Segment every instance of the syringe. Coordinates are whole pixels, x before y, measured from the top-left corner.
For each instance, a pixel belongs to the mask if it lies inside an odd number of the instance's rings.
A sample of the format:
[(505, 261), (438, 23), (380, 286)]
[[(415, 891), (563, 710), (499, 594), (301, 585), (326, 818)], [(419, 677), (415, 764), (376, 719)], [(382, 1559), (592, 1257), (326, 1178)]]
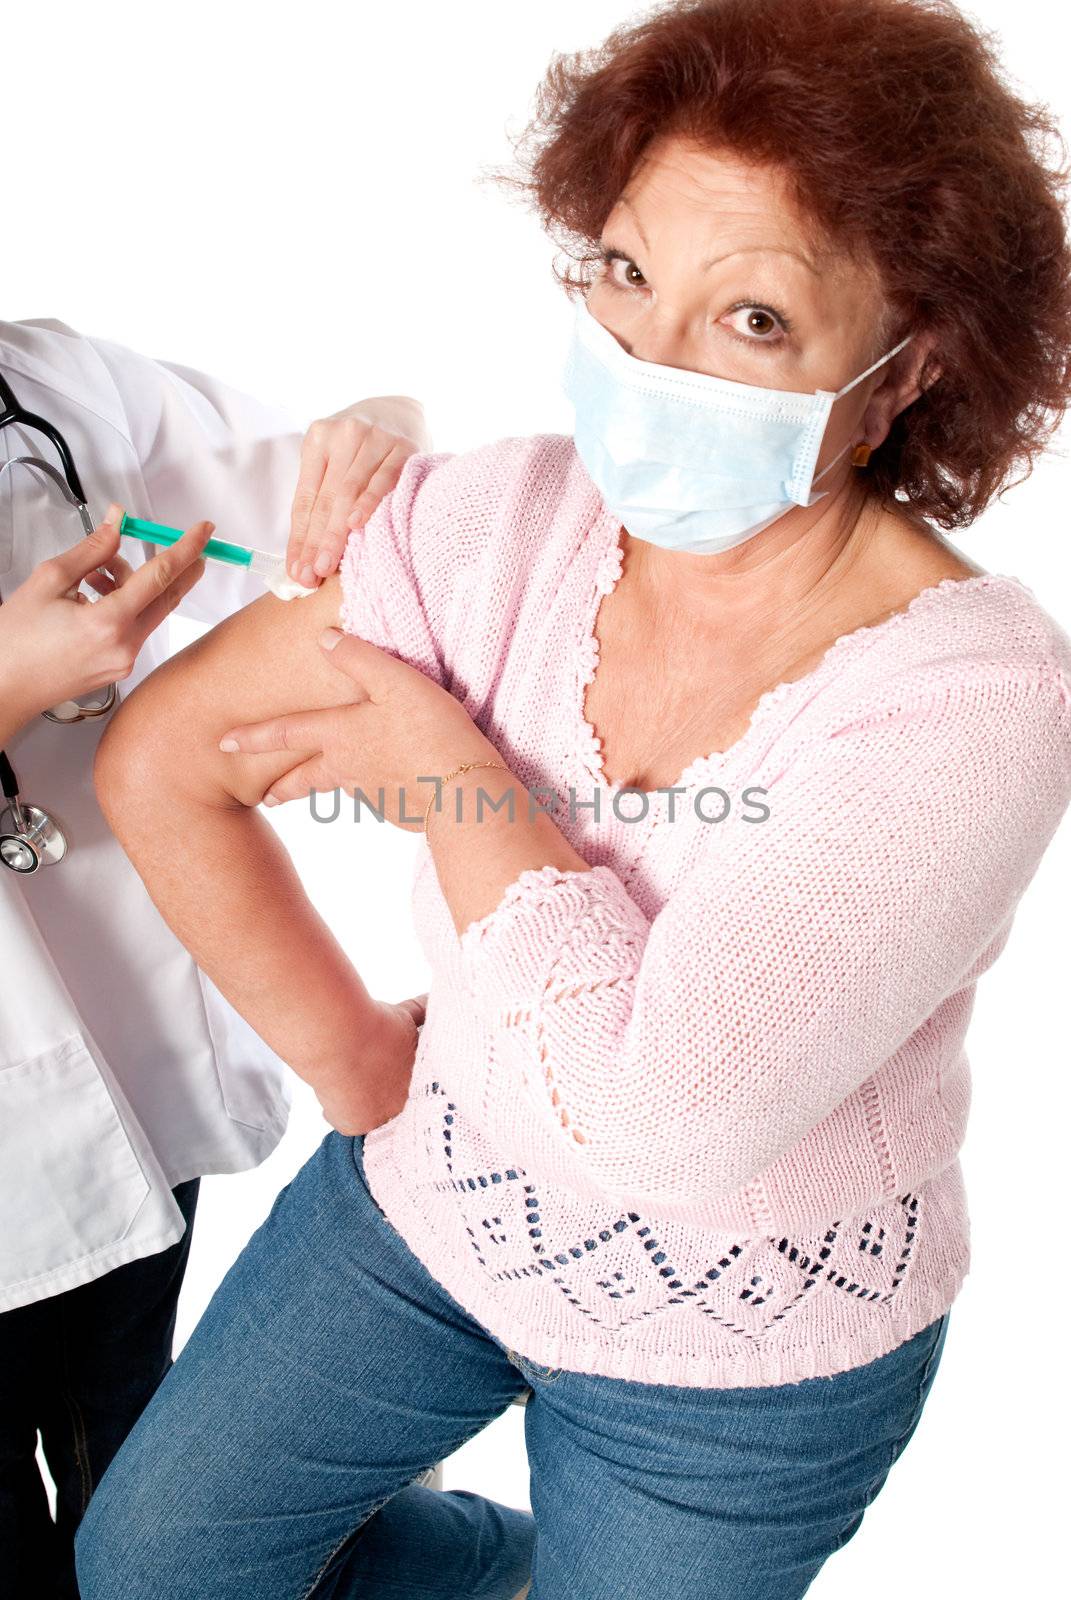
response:
[[(208, 540), (200, 552), (203, 557), (246, 568), (282, 599), (314, 594), (317, 589), (304, 587), (287, 575), (284, 556), (212, 538)], [(123, 515), (120, 525), (120, 535), (133, 537), (145, 542), (169, 546), (174, 544), (182, 537), (184, 531), (146, 520)]]

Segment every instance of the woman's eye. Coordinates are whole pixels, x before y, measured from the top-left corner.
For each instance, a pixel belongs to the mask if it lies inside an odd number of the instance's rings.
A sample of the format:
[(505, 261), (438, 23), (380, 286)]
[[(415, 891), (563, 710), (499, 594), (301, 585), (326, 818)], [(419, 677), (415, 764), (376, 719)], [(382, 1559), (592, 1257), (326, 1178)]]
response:
[[(739, 302), (726, 314), (731, 320), (730, 325), (736, 337), (754, 344), (776, 345), (782, 342), (791, 331), (792, 324), (786, 314), (773, 306), (751, 302)], [(606, 247), (600, 252), (601, 281), (611, 288), (619, 290), (638, 290), (647, 287), (646, 279), (634, 260), (616, 248)]]
[(775, 343), (780, 341), (788, 327), (787, 318), (770, 307), (754, 304), (742, 304), (733, 308), (729, 315), (733, 320), (730, 325), (738, 335), (752, 342)]
[(624, 288), (639, 288), (645, 285), (645, 280), (636, 263), (619, 251), (608, 249), (601, 252), (601, 261), (604, 280), (609, 282), (613, 287)]

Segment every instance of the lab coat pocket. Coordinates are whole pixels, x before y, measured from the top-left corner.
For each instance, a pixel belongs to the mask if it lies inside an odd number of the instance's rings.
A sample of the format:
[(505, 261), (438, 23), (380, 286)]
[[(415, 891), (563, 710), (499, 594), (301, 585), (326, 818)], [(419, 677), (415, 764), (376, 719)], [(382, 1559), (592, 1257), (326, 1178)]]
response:
[[(173, 1199), (145, 1172), (106, 1080), (81, 1034), (73, 1034), (48, 1050), (0, 1070), (0, 1303), (23, 1303), (98, 1274), (86, 1265), (95, 1260), (103, 1271), (134, 1255), (149, 1253), (146, 1244), (161, 1248), (176, 1236)], [(131, 1246), (127, 1236), (147, 1229), (153, 1237)]]

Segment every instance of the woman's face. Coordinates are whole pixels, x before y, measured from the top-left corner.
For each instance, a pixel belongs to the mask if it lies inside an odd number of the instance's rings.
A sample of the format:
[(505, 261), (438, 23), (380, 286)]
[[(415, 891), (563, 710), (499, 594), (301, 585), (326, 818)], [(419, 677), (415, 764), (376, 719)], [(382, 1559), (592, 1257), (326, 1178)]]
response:
[[(713, 155), (675, 138), (653, 146), (604, 224), (600, 242), (604, 254), (587, 295), (588, 310), (638, 359), (766, 387), (805, 392), (840, 389), (895, 343), (900, 333), (883, 325), (887, 310), (876, 272), (819, 240), (789, 200), (782, 176), (771, 168), (750, 166), (731, 155)], [(849, 437), (857, 440), (867, 396), (895, 366), (891, 362), (835, 404), (819, 461), (830, 459)]]

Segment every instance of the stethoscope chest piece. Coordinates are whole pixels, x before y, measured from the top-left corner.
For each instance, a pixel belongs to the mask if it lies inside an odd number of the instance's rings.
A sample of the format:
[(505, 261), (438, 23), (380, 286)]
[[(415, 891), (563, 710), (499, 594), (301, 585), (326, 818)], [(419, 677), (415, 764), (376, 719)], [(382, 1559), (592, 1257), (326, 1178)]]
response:
[(0, 862), (9, 869), (21, 874), (29, 874), (63, 859), (67, 852), (67, 841), (60, 827), (48, 813), (39, 807), (16, 801), (0, 810)]

